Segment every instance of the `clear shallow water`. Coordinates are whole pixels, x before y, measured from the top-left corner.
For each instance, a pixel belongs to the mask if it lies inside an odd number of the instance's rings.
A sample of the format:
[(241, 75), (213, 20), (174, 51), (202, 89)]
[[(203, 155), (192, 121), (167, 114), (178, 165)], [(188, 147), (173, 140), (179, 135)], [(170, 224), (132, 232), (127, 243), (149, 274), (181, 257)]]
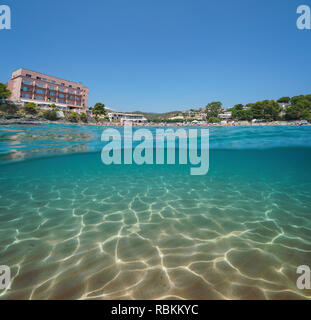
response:
[(102, 146), (100, 136), (103, 128), (53, 125), (43, 126), (8, 126), (0, 128), (0, 263), (11, 267), (13, 279), (11, 290), (0, 292), (1, 299), (157, 299), (166, 298), (189, 299), (274, 299), (311, 298), (311, 290), (299, 290), (296, 286), (298, 265), (311, 265), (311, 176), (310, 172), (311, 150), (311, 127), (216, 128), (211, 130), (210, 172), (205, 176), (189, 176), (189, 166), (106, 166), (101, 163), (99, 152)]

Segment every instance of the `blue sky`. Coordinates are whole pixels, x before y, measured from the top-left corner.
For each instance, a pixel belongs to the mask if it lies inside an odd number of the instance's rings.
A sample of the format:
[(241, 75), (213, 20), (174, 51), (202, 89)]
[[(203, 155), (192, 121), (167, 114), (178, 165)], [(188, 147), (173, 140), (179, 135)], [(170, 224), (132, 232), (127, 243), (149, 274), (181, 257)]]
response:
[(296, 28), (297, 6), (303, 4), (311, 5), (311, 0), (272, 0), (268, 1), (248, 0), (108, 0), (55, 0), (51, 1), (33, 0), (0, 0), (1, 4), (8, 4), (12, 10), (12, 30), (0, 30), (0, 82), (7, 82), (13, 70), (23, 67), (75, 81), (81, 81), (90, 88), (90, 106), (99, 101), (116, 110), (125, 111), (137, 110), (159, 112), (205, 106), (208, 102), (220, 100), (226, 108), (238, 103), (246, 103), (266, 99), (275, 99), (281, 96), (311, 93), (310, 76), (311, 30), (300, 30)]

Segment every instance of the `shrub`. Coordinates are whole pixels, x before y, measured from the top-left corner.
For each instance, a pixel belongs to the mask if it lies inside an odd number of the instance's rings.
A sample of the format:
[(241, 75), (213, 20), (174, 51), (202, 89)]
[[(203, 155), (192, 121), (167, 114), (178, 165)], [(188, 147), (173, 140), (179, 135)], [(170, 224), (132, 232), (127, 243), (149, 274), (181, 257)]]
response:
[(44, 112), (43, 113), (43, 117), (48, 120), (52, 120), (53, 121), (58, 119), (56, 111), (52, 110), (48, 110)]
[(24, 108), (26, 113), (31, 114), (36, 114), (37, 112), (37, 107), (35, 103), (27, 103)]
[(81, 113), (80, 116), (80, 120), (83, 122), (87, 122), (87, 117), (85, 113)]
[(105, 122), (109, 122), (109, 118), (107, 117), (98, 117), (96, 121), (103, 123)]
[(67, 118), (68, 121), (73, 122), (77, 122), (78, 120), (78, 114), (76, 112), (72, 112)]
[(8, 114), (13, 114), (17, 113), (18, 109), (18, 107), (14, 104), (0, 104), (0, 111), (1, 111)]

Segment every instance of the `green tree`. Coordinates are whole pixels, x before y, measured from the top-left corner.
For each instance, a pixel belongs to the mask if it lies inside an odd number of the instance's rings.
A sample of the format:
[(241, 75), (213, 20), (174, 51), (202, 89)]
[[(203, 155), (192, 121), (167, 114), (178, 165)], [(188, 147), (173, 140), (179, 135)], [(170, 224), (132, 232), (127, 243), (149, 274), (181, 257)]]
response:
[(275, 121), (279, 119), (279, 116), (282, 108), (280, 106), (276, 101), (272, 100), (266, 100), (262, 102), (262, 103), (264, 110), (263, 109), (264, 115), (264, 120), (269, 121)]
[(309, 94), (305, 96), (306, 99), (310, 101), (311, 101), (311, 94)]
[(238, 121), (248, 121), (252, 120), (253, 116), (253, 115), (250, 109), (248, 109), (244, 110), (244, 105), (242, 104), (237, 104), (231, 109), (232, 115), (232, 119)]
[(253, 119), (264, 119), (264, 110), (262, 102), (258, 102), (260, 101), (257, 102), (250, 105), (250, 109), (252, 113), (253, 117)]
[(253, 119), (259, 119), (269, 121), (274, 121), (279, 119), (280, 117), (281, 108), (280, 106), (276, 101), (272, 100), (266, 100), (262, 101), (259, 101), (255, 103), (250, 106), (250, 111), (251, 109)]
[(311, 112), (311, 95), (298, 95), (300, 96), (295, 96), (291, 98), (291, 106), (286, 109), (285, 115), (285, 119), (288, 120), (308, 120), (310, 116)]
[(294, 105), (296, 105), (308, 110), (311, 110), (311, 101), (306, 97), (308, 96), (300, 96), (298, 99), (294, 100), (293, 106)]
[(291, 105), (295, 105), (302, 101), (307, 100), (304, 95), (298, 95), (300, 96), (295, 96), (291, 98)]
[(106, 113), (105, 105), (102, 103), (96, 103), (92, 109), (93, 114), (98, 115), (105, 115)]
[(219, 123), (221, 120), (217, 117), (209, 117), (208, 120), (209, 123)]
[(290, 102), (291, 98), (289, 97), (282, 97), (276, 101), (279, 103), (287, 103), (288, 104)]
[(11, 95), (11, 91), (7, 89), (6, 85), (2, 83), (0, 83), (0, 100), (2, 99), (6, 99)]
[(285, 118), (287, 120), (297, 120), (301, 119), (303, 110), (304, 109), (299, 106), (294, 105), (292, 106), (291, 106), (286, 109)]
[(222, 109), (222, 103), (220, 102), (210, 102), (206, 107), (205, 111), (208, 119), (212, 117), (217, 118), (220, 113), (221, 113)]
[(243, 112), (241, 120), (251, 121), (253, 118), (253, 114), (251, 110), (249, 109), (241, 111)]
[(243, 110), (244, 109), (244, 105), (242, 104), (237, 104), (232, 108), (235, 110)]
[(249, 103), (245, 105), (246, 110), (247, 109), (251, 109), (255, 104), (256, 103)]
[(31, 103), (27, 103), (24, 108), (26, 113), (31, 114), (35, 114), (39, 111), (37, 111), (37, 107), (35, 103), (29, 102)]
[(301, 118), (303, 119), (301, 120), (306, 120), (311, 123), (311, 112), (307, 110), (303, 110), (302, 113)]
[(234, 109), (232, 112), (232, 119), (238, 121), (249, 121), (253, 119), (253, 115), (251, 110), (247, 109), (248, 110), (238, 110)]
[(309, 99), (304, 98), (304, 99), (298, 101), (296, 105), (299, 106), (304, 109), (311, 111), (311, 101), (307, 100)]

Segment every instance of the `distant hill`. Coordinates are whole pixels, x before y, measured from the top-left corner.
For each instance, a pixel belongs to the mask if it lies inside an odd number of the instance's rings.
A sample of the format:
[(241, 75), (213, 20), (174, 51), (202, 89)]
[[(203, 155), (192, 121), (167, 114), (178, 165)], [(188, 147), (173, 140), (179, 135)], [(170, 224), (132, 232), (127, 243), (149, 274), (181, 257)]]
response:
[(165, 113), (150, 113), (138, 111), (133, 111), (135, 112), (129, 112), (127, 113), (134, 114), (140, 114), (144, 116), (145, 118), (149, 120), (154, 119), (156, 120), (161, 119), (167, 119), (172, 117), (178, 114), (180, 114), (183, 112), (181, 111), (173, 111)]
[[(147, 112), (139, 111), (134, 111), (128, 112), (128, 111), (125, 113), (132, 114), (138, 114), (143, 115), (146, 119), (151, 120), (162, 120), (167, 119), (192, 111), (199, 112), (205, 110), (202, 108), (192, 108), (194, 109), (184, 110), (179, 110), (171, 111), (164, 113)], [(107, 112), (113, 112), (113, 110), (112, 110), (107, 107), (106, 108)]]

